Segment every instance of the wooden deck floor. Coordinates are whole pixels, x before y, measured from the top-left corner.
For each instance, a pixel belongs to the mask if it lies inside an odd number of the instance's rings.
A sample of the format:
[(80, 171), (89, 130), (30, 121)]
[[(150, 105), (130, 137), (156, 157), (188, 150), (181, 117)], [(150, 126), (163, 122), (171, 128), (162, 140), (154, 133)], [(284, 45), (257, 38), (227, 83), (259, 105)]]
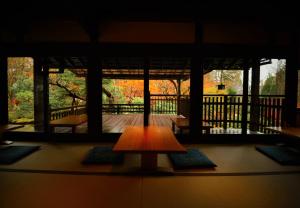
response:
[[(103, 123), (102, 127), (104, 133), (119, 133), (123, 132), (126, 127), (129, 126), (142, 126), (143, 124), (143, 114), (121, 114), (117, 115), (111, 114), (105, 114), (107, 115), (103, 115), (102, 120), (103, 118)], [(172, 117), (176, 117), (176, 115), (172, 115), (152, 114), (154, 115), (150, 115), (150, 125), (161, 126), (165, 126), (171, 128), (171, 119)], [(76, 133), (86, 133), (87, 129), (87, 123), (78, 126), (76, 130)], [(70, 128), (57, 128), (56, 127), (55, 132), (60, 133), (64, 133), (71, 132)]]
[[(127, 126), (143, 126), (143, 114), (118, 114), (120, 115), (112, 114), (107, 114), (103, 116), (103, 123), (102, 127), (104, 133), (122, 133)], [(171, 128), (171, 119), (178, 115), (156, 114), (151, 114), (150, 117), (150, 125), (163, 126)], [(212, 128), (210, 132), (212, 134), (241, 134), (241, 129), (234, 129), (230, 128), (225, 130), (222, 128)], [(26, 125), (24, 127), (12, 131), (27, 132), (35, 132), (33, 125)], [(71, 133), (71, 128), (63, 127), (55, 127), (55, 133)], [(87, 133), (87, 123), (77, 126), (76, 133)], [(247, 134), (257, 134), (257, 132), (252, 132), (248, 131)]]
[[(126, 127), (129, 126), (142, 126), (143, 124), (143, 114), (128, 114), (126, 115), (103, 115), (103, 132), (108, 133), (116, 133), (123, 132)], [(176, 117), (176, 115), (150, 115), (150, 125), (171, 127), (171, 119), (172, 117)]]

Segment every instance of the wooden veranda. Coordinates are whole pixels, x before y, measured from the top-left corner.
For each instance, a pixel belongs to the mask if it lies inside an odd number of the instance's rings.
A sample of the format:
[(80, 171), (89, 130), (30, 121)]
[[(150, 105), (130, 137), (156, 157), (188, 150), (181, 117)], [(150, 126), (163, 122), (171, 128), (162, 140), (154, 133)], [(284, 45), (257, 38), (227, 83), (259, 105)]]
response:
[[(123, 132), (126, 127), (129, 126), (143, 126), (143, 114), (104, 114), (102, 117), (103, 121), (102, 128), (103, 129), (103, 133), (119, 133)], [(163, 114), (159, 115), (157, 114), (155, 115), (150, 115), (150, 125), (161, 126), (167, 127), (171, 128), (171, 118), (173, 118), (177, 116), (175, 115), (169, 115)], [(71, 128), (63, 127), (56, 127), (55, 129), (55, 133), (71, 133)], [(85, 124), (79, 125), (76, 129), (76, 133), (87, 133), (87, 123), (83, 123)]]

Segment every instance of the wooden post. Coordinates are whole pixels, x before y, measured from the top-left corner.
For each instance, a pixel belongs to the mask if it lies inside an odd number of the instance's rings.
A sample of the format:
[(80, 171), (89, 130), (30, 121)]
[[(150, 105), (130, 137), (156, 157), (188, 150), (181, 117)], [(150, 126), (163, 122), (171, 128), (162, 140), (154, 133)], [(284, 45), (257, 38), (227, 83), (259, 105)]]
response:
[(7, 75), (8, 68), (7, 57), (5, 56), (1, 56), (0, 59), (0, 116), (0, 124), (7, 124), (8, 122), (8, 73)]
[(195, 40), (195, 44), (193, 54), (191, 61), (191, 66), (190, 89), (190, 110), (189, 114), (190, 120), (189, 124), (190, 126), (190, 134), (193, 139), (199, 138), (202, 134), (202, 122), (203, 116), (202, 118), (203, 110), (202, 108), (203, 104), (203, 63), (202, 48), (203, 34), (203, 30), (202, 25), (196, 22)]
[(102, 98), (101, 90), (102, 85), (101, 72), (101, 66), (100, 66), (98, 57), (95, 55), (90, 55), (88, 58), (87, 80), (87, 104), (88, 126), (88, 134), (95, 137), (100, 135), (102, 131), (102, 114), (101, 110)]
[(149, 82), (149, 60), (147, 57), (144, 61), (144, 126), (148, 126), (149, 124), (150, 104), (150, 99)]
[(181, 81), (179, 78), (177, 81), (177, 86), (178, 84), (177, 89), (177, 115), (180, 115), (181, 110), (180, 108), (181, 106), (180, 105), (181, 101), (180, 103), (181, 95)]
[(227, 113), (228, 115), (228, 108), (227, 110), (228, 106), (228, 95), (224, 95), (224, 109), (223, 114), (224, 112), (223, 123), (223, 127), (225, 131), (227, 128), (227, 122), (228, 118)]
[(260, 59), (256, 58), (252, 60), (252, 69), (251, 92), (251, 101), (250, 126), (250, 130), (253, 131), (258, 131), (259, 117), (259, 93), (260, 75)]
[(44, 119), (44, 130), (46, 133), (50, 132), (49, 126), (49, 122), (51, 118), (50, 117), (49, 99), (49, 66), (45, 65), (43, 65), (43, 97)]
[(245, 135), (247, 134), (247, 126), (248, 102), (248, 87), (249, 69), (249, 60), (247, 59), (244, 60), (243, 73), (243, 88), (242, 105), (242, 126), (241, 124), (242, 130), (242, 134)]
[(284, 117), (285, 121), (282, 123), (284, 123), (289, 126), (296, 126), (297, 112), (297, 98), (298, 70), (297, 72), (298, 66), (298, 48), (299, 44), (298, 37), (299, 32), (296, 30), (291, 32), (291, 41), (290, 50), (287, 58), (286, 69), (285, 91), (285, 96), (286, 98), (284, 104)]
[(45, 130), (45, 126), (44, 126), (46, 118), (45, 119), (45, 114), (49, 111), (45, 112), (44, 105), (44, 86), (45, 88), (44, 82), (43, 67), (41, 59), (38, 57), (34, 57), (34, 124), (35, 130), (39, 131), (43, 131)]

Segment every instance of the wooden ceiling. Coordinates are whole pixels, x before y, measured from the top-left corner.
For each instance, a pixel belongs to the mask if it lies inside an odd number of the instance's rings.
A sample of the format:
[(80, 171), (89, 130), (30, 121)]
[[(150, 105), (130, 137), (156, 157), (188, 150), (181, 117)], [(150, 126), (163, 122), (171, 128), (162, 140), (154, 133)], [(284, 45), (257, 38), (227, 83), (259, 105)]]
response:
[[(149, 59), (149, 71), (150, 79), (155, 80), (168, 79), (177, 80), (179, 79), (186, 80), (190, 77), (191, 59), (187, 57), (153, 57)], [(122, 57), (118, 58), (108, 57), (102, 59), (101, 66), (102, 64), (102, 74), (103, 78), (112, 79), (144, 79), (144, 58), (140, 57)], [(59, 69), (62, 73), (64, 69), (69, 69), (78, 76), (85, 77), (87, 72), (88, 61), (86, 57), (48, 57), (43, 61), (48, 64), (50, 68)], [(204, 73), (207, 73), (213, 70), (243, 70), (243, 66), (244, 64), (243, 59), (231, 58), (206, 58), (204, 61)], [(271, 59), (261, 59), (261, 65), (267, 64), (271, 63)]]
[(134, 1), (116, 1), (112, 0), (108, 1), (79, 1), (61, 0), (57, 3), (45, 0), (46, 1), (21, 1), (17, 3), (13, 1), (5, 1), (1, 4), (2, 8), (10, 8), (8, 9), (2, 9), (0, 16), (7, 19), (18, 19), (25, 22), (33, 20), (32, 21), (43, 18), (60, 18), (87, 19), (96, 17), (105, 18), (119, 18), (150, 19), (152, 20), (157, 19), (161, 20), (190, 19), (197, 17), (204, 19), (222, 19), (239, 17), (242, 19), (265, 18), (276, 18), (281, 19), (287, 16), (299, 16), (297, 9), (296, 3), (282, 4), (278, 4), (274, 2), (264, 2), (248, 1), (244, 3), (240, 3), (227, 1), (209, 1), (185, 2), (181, 1), (177, 3), (174, 1), (170, 3), (161, 1), (159, 3), (155, 3), (155, 1), (142, 1), (138, 2)]

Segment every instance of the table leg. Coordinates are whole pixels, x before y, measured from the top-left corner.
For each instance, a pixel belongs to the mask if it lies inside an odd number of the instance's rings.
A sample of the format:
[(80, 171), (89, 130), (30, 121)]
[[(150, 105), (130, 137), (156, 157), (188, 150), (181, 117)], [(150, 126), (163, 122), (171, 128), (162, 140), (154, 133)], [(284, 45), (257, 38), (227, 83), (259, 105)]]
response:
[(156, 170), (157, 168), (157, 153), (142, 153), (141, 164), (142, 171), (143, 170)]
[(120, 173), (138, 175), (172, 175), (175, 173), (174, 172), (173, 168), (169, 167), (158, 167), (158, 154), (156, 153), (141, 153), (141, 165), (137, 167), (136, 166), (130, 167), (125, 167), (123, 166), (119, 167), (115, 167)]

